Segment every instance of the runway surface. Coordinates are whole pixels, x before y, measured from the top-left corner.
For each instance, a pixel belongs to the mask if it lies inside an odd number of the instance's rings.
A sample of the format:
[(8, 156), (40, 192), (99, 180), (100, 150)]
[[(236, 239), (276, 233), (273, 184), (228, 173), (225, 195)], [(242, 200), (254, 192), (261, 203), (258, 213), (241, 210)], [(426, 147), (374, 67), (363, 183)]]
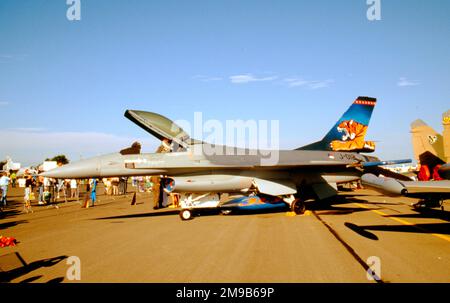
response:
[[(372, 269), (379, 263), (379, 282), (450, 282), (450, 242), (449, 203), (445, 204), (446, 211), (435, 209), (418, 212), (409, 207), (414, 199), (385, 197), (367, 189), (343, 193), (331, 203), (310, 205), (306, 215), (294, 216), (287, 212), (249, 213), (225, 215), (206, 213), (188, 221), (181, 221), (176, 209), (153, 210), (150, 193), (137, 193), (137, 205), (131, 206), (132, 193), (122, 196), (100, 196), (96, 207), (85, 209), (75, 200), (59, 204), (59, 208), (33, 205), (34, 213), (22, 213), (23, 189), (10, 189), (10, 204), (0, 216), (0, 235), (14, 237), (20, 242), (14, 247), (0, 248), (0, 268), (7, 273), (6, 282), (79, 282), (68, 280), (67, 272), (72, 264), (66, 264), (70, 256), (77, 256), (80, 261), (81, 282), (349, 282), (378, 283), (367, 276), (368, 262)], [(15, 252), (30, 266), (20, 268)]]

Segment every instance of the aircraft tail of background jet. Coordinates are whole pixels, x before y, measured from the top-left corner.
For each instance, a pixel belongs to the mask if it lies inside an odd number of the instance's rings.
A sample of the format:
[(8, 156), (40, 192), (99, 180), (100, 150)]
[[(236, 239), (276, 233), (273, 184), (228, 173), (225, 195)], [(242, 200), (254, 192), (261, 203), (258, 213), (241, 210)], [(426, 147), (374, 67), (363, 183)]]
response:
[(412, 142), (413, 146), (414, 154), (415, 158), (423, 165), (427, 165), (434, 166), (437, 164), (441, 164), (446, 163), (442, 160), (444, 159), (444, 151), (443, 136), (437, 132), (431, 127), (422, 120), (418, 119), (411, 123)]
[(365, 137), (373, 110), (376, 103), (376, 98), (359, 96), (325, 136), (322, 140), (299, 148), (296, 150), (320, 150), (362, 152), (371, 152), (375, 151), (375, 143), (372, 141), (365, 141)]

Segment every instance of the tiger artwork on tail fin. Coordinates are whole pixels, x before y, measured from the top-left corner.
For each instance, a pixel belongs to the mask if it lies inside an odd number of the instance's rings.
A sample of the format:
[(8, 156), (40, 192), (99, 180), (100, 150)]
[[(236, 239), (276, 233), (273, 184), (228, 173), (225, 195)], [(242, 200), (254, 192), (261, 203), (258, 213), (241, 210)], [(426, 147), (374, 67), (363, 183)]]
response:
[(339, 133), (343, 133), (342, 140), (333, 140), (330, 144), (332, 150), (337, 151), (375, 151), (375, 142), (371, 141), (366, 141), (364, 140), (368, 127), (369, 126), (364, 125), (353, 120), (347, 120), (342, 122), (338, 125), (337, 129)]
[(374, 152), (375, 148), (375, 143), (372, 141), (365, 141), (365, 137), (372, 114), (377, 99), (365, 96), (359, 96), (344, 113), (320, 141), (314, 142), (296, 149), (297, 150), (335, 151), (356, 152)]

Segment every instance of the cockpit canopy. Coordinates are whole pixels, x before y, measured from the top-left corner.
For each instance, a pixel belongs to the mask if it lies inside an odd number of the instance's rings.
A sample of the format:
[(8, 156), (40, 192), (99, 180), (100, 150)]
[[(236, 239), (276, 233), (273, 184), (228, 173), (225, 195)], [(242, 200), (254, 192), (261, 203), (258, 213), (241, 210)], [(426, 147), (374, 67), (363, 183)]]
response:
[(192, 142), (189, 135), (182, 128), (166, 117), (156, 113), (143, 111), (133, 110), (126, 110), (124, 116), (157, 138), (162, 141), (165, 139), (167, 139), (175, 143), (184, 148), (187, 148)]

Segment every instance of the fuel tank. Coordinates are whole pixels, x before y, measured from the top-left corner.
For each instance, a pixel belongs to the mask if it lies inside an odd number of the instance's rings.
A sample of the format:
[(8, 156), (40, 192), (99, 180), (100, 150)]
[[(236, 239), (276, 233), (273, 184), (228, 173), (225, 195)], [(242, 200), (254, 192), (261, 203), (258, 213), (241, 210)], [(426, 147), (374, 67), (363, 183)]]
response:
[(407, 190), (405, 186), (399, 181), (395, 179), (382, 177), (378, 177), (372, 174), (364, 174), (361, 178), (362, 184), (375, 190), (388, 196), (399, 196), (407, 194)]

